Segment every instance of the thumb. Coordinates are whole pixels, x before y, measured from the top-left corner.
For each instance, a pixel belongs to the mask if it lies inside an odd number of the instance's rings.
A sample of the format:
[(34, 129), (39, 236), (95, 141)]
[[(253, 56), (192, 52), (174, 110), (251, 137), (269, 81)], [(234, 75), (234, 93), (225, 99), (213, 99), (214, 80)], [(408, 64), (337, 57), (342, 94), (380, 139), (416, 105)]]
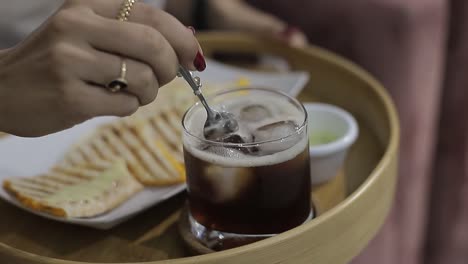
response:
[(209, 1), (208, 12), (209, 21), (210, 26), (220, 29), (242, 31), (274, 38), (284, 41), (293, 46), (303, 46), (307, 44), (307, 39), (304, 33), (299, 30), (298, 28), (292, 27), (277, 17), (262, 11), (251, 6), (242, 0), (234, 0), (226, 1), (213, 0)]

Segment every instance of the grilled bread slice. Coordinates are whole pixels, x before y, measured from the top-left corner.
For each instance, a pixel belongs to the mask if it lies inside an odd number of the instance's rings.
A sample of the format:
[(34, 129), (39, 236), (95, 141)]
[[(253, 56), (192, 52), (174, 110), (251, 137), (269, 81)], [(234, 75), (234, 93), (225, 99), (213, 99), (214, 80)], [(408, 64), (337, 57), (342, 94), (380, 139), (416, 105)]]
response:
[(152, 114), (144, 113), (127, 118), (118, 120), (100, 127), (92, 134), (76, 144), (66, 153), (62, 164), (73, 165), (78, 165), (82, 162), (91, 162), (94, 160), (112, 160), (118, 157), (123, 158), (127, 162), (129, 170), (132, 176), (143, 184), (150, 186), (160, 186), (171, 185), (184, 182), (185, 178), (185, 172), (183, 164), (181, 129), (175, 120), (180, 118), (175, 114), (175, 110), (171, 107), (155, 109)]
[(116, 159), (112, 161), (107, 161), (97, 160), (91, 163), (82, 163), (81, 165), (65, 166), (58, 166), (53, 168), (45, 174), (33, 177), (23, 178), (13, 178), (3, 181), (4, 188), (18, 199), (22, 204), (31, 209), (59, 217), (70, 218), (79, 218), (96, 216), (107, 212), (118, 206), (143, 189), (143, 186), (131, 176), (123, 159)]
[[(167, 133), (163, 133), (150, 123), (148, 119), (137, 124), (130, 129), (132, 134), (138, 139), (143, 149), (148, 152), (152, 159), (153, 163), (159, 164), (165, 173), (160, 173), (160, 171), (154, 171), (149, 175), (152, 177), (141, 177), (141, 175), (135, 175), (143, 184), (153, 186), (173, 184), (181, 183), (185, 181), (185, 171), (183, 163), (182, 149), (178, 146), (181, 144), (181, 138), (176, 135), (174, 131)], [(174, 138), (170, 141), (168, 134), (170, 133)], [(160, 123), (165, 121), (159, 120)], [(166, 129), (170, 129), (168, 126)]]

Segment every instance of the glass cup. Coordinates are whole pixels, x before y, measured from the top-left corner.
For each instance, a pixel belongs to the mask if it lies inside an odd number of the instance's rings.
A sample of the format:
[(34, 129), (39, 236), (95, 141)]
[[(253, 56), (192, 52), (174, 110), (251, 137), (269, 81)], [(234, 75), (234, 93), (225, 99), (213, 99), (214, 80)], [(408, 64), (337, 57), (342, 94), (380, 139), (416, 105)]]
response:
[(183, 137), (184, 157), (187, 177), (190, 231), (205, 246), (218, 250), (248, 243), (272, 236), (300, 225), (312, 218), (309, 150), (307, 128), (307, 114), (302, 104), (295, 99), (284, 94), (270, 89), (256, 88), (244, 88), (221, 92), (210, 98), (211, 104), (216, 109), (229, 111), (234, 114), (239, 123), (239, 131), (224, 138), (222, 142), (206, 140), (203, 136), (203, 126), (206, 119), (206, 112), (201, 104), (197, 103), (186, 112), (183, 118)]

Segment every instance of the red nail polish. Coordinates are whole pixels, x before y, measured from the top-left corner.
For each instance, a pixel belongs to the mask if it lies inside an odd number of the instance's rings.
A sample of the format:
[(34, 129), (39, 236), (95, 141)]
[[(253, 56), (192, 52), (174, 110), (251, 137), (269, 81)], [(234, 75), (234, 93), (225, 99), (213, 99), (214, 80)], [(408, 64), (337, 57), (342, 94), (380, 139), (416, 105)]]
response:
[(189, 28), (195, 36), (196, 31), (194, 27), (190, 26), (188, 26), (188, 30)]
[(194, 61), (194, 65), (197, 70), (201, 72), (202, 71), (204, 71), (206, 67), (206, 63), (204, 58), (200, 51), (198, 51)]
[(280, 33), (284, 38), (288, 39), (295, 33), (299, 32), (300, 30), (296, 27), (292, 26), (288, 26)]

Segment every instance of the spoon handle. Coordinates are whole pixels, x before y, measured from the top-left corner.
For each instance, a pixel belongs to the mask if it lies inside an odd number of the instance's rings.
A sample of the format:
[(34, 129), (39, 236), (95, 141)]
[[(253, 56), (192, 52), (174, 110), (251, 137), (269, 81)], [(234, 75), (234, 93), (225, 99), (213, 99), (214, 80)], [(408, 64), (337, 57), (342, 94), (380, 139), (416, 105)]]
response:
[(184, 66), (179, 66), (179, 69), (178, 74), (185, 79), (192, 89), (197, 97), (200, 92), (201, 83), (196, 83), (192, 76), (192, 73), (188, 70), (183, 67)]
[[(191, 72), (183, 67), (184, 66), (179, 66), (179, 68), (178, 75), (182, 76), (185, 79), (192, 89), (195, 95), (198, 97), (202, 104), (205, 108), (207, 112), (208, 118), (213, 118), (215, 115), (211, 108), (208, 105), (202, 93), (201, 92), (200, 88), (202, 85), (199, 78), (197, 77), (193, 77)], [(194, 79), (197, 78), (197, 80)]]

